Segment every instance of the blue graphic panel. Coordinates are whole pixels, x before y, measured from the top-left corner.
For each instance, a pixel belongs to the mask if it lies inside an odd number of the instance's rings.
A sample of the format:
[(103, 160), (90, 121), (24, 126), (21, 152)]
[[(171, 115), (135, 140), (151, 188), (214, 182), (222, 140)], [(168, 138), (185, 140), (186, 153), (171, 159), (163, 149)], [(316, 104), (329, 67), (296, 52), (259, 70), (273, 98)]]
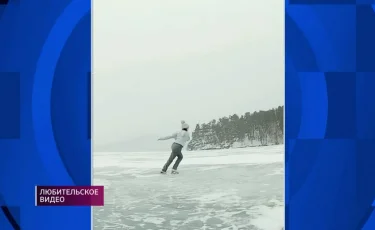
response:
[(336, 139), (355, 139), (356, 137), (356, 74), (352, 72), (342, 72), (338, 73), (326, 73), (326, 81), (329, 107), (328, 108), (328, 117), (325, 138)]
[(375, 45), (374, 41), (375, 37), (375, 21), (374, 6), (368, 5), (358, 5), (357, 8), (356, 24), (357, 26), (356, 30), (357, 36), (357, 43), (356, 41), (357, 53), (356, 57), (357, 59), (357, 71), (362, 72), (375, 72), (375, 67), (374, 63), (375, 57)]
[(292, 4), (304, 4), (308, 5), (317, 4), (351, 4), (355, 4), (356, 2), (356, 0), (289, 0), (289, 3)]
[(0, 74), (0, 135), (0, 139), (20, 139), (20, 107), (21, 103), (20, 84), (20, 73), (4, 72)]
[(0, 0), (0, 158), (0, 229), (44, 230), (91, 229), (91, 207), (35, 207), (35, 185), (91, 185), (91, 126), (91, 78), (91, 0), (41, 0), (37, 1), (27, 0)]
[(357, 123), (357, 134), (358, 138), (363, 139), (375, 139), (375, 89), (375, 72), (371, 73), (372, 72), (361, 72), (363, 73), (358, 72), (356, 78), (356, 108), (358, 116), (356, 117)]
[(344, 230), (375, 229), (375, 80), (375, 9), (373, 0), (288, 0), (285, 6), (285, 44), (286, 48), (285, 75), (286, 98), (285, 113), (286, 124), (285, 139), (285, 174), (285, 199), (285, 230)]

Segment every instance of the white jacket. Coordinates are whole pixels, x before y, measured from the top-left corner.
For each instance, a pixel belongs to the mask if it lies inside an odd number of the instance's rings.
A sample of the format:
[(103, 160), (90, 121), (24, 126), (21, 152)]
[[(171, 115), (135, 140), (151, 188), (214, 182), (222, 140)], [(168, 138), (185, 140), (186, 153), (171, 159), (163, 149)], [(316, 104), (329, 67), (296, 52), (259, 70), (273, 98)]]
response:
[(189, 132), (185, 131), (186, 130), (182, 130), (180, 131), (172, 134), (172, 135), (161, 138), (158, 140), (165, 140), (172, 139), (172, 138), (176, 140), (174, 142), (181, 145), (181, 146), (185, 146), (185, 145), (189, 140), (190, 142), (190, 136)]

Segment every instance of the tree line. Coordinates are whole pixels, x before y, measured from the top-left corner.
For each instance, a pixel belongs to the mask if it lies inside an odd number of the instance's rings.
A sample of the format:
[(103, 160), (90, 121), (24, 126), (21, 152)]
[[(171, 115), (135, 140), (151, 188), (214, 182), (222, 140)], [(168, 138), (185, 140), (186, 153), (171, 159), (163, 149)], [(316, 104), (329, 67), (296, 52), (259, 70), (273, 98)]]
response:
[(239, 116), (235, 114), (215, 120), (215, 119), (207, 123), (197, 124), (192, 134), (192, 138), (187, 147), (188, 150), (219, 149), (235, 147), (261, 146), (283, 144), (284, 110), (284, 106), (279, 106), (279, 107), (264, 111), (259, 111), (252, 113), (248, 112), (243, 115)]

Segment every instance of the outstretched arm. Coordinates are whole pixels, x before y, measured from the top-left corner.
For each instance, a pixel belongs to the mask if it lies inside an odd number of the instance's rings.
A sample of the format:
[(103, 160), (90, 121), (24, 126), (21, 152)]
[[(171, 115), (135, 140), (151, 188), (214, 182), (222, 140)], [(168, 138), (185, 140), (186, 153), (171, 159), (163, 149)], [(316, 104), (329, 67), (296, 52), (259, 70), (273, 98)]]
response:
[(177, 133), (176, 133), (172, 134), (172, 135), (160, 138), (157, 140), (166, 140), (174, 138), (176, 138)]

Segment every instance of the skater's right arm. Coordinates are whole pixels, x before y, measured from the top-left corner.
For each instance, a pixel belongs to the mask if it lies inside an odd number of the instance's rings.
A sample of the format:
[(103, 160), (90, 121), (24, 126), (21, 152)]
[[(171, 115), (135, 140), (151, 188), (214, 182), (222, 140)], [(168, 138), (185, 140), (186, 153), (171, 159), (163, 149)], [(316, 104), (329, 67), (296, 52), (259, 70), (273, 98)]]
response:
[(177, 136), (177, 133), (176, 133), (172, 134), (172, 135), (160, 138), (157, 140), (166, 140), (174, 138), (174, 140)]

